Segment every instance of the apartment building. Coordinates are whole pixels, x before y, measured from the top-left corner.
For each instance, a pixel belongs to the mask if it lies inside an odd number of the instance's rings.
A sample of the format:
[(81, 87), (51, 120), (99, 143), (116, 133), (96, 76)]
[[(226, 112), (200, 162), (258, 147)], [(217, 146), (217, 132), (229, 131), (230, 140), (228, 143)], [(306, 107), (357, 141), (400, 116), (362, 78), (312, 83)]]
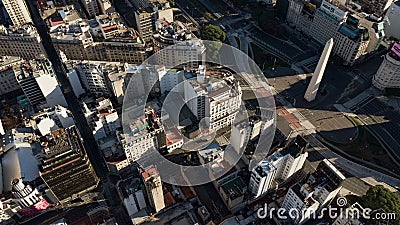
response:
[(297, 30), (304, 33), (304, 34), (309, 35), (310, 31), (311, 25), (313, 21), (316, 10), (316, 4), (312, 3), (311, 1), (295, 0), (290, 0), (289, 3), (288, 11), (286, 19), (287, 23), (292, 26)]
[(367, 48), (370, 41), (369, 33), (367, 28), (359, 24), (359, 19), (352, 15), (347, 18), (346, 23), (343, 23), (339, 29), (335, 34), (334, 38), (335, 42), (333, 49), (333, 53), (343, 59), (345, 65), (353, 65), (357, 61), (361, 59), (367, 52)]
[(298, 218), (292, 218), (293, 222), (297, 224), (303, 224), (310, 220), (312, 215), (318, 215), (319, 211), (330, 204), (331, 202), (337, 195), (341, 189), (341, 184), (345, 178), (343, 174), (339, 171), (325, 158), (318, 166), (316, 171), (309, 176), (304, 184), (298, 182), (290, 187), (286, 195), (282, 204), (282, 208), (286, 209), (286, 213), (296, 208), (298, 212), (305, 212), (300, 214)]
[(200, 64), (198, 71), (197, 80), (186, 80), (184, 83), (184, 98), (190, 110), (197, 118), (200, 121), (204, 119), (205, 124), (204, 125), (213, 131), (229, 126), (234, 122), (236, 115), (240, 108), (242, 93), (241, 88), (235, 80), (232, 75), (225, 74), (226, 76), (224, 80), (216, 80), (209, 76), (206, 76), (206, 67)]
[(29, 24), (27, 24), (17, 27), (11, 27), (7, 28), (0, 24), (0, 54), (3, 55), (20, 57), (27, 60), (38, 58), (46, 54), (43, 46), (42, 41), (35, 27)]
[(16, 78), (13, 67), (17, 66), (18, 67), (23, 61), (21, 58), (12, 56), (2, 56), (0, 60), (0, 95), (6, 94), (20, 89), (21, 88), (16, 79)]
[(400, 1), (395, 1), (397, 2), (393, 2), (388, 9), (385, 16), (386, 20), (384, 25), (385, 29), (385, 32), (388, 37), (392, 37), (398, 39), (400, 39), (400, 26), (398, 25), (398, 21), (400, 21)]
[(166, 10), (170, 14), (172, 14), (172, 10), (170, 7), (169, 1), (165, 0), (140, 0), (136, 1), (132, 0), (130, 2), (134, 8), (135, 28), (139, 33), (142, 39), (146, 42), (151, 42), (152, 37), (153, 33), (153, 26), (154, 22), (157, 18), (157, 13)]
[(156, 167), (154, 166), (150, 166), (144, 169), (140, 168), (139, 171), (140, 172), (143, 182), (144, 182), (146, 191), (150, 206), (153, 208), (156, 213), (160, 211), (165, 208), (164, 197), (161, 179)]
[(50, 62), (47, 58), (38, 58), (38, 59), (25, 62), (21, 63), (19, 67), (14, 67), (14, 72), (16, 79), (19, 84), (32, 105), (36, 106), (39, 105), (44, 105), (48, 107), (51, 107), (55, 105), (60, 105), (65, 107), (69, 107), (62, 92), (54, 71)]
[(32, 22), (31, 16), (30, 15), (25, 1), (23, 0), (2, 0), (2, 2), (8, 14), (9, 15), (14, 26), (20, 26)]
[(86, 154), (80, 135), (75, 126), (72, 126), (67, 128), (63, 128), (53, 131), (51, 134), (41, 137), (41, 143), (44, 156), (40, 170), (40, 175), (45, 183), (50, 189), (56, 198), (62, 203), (70, 201), (91, 190), (97, 187), (99, 180)]
[(390, 50), (384, 57), (384, 59), (379, 68), (377, 72), (374, 76), (372, 82), (373, 85), (377, 88), (381, 90), (383, 90), (386, 88), (400, 88), (400, 44), (396, 43), (394, 43), (394, 44)]
[(301, 136), (298, 136), (295, 142), (288, 146), (282, 150), (266, 158), (265, 160), (261, 161), (259, 165), (253, 169), (250, 181), (249, 189), (255, 199), (265, 193), (276, 185), (283, 182), (294, 174), (302, 168), (308, 155), (309, 154), (303, 150), (307, 147)]
[(309, 35), (315, 40), (322, 45), (325, 45), (326, 42), (333, 37), (341, 25), (345, 20), (347, 16), (347, 12), (346, 12), (339, 8), (324, 0), (319, 8), (317, 9), (311, 26)]
[(99, 8), (98, 0), (80, 0), (82, 3), (87, 12), (88, 12), (89, 16), (93, 17), (100, 14), (101, 10), (100, 6)]
[(140, 64), (147, 58), (148, 49), (145, 44), (134, 29), (125, 27), (118, 13), (113, 13), (109, 15), (99, 15), (94, 19), (87, 21), (79, 17), (75, 9), (69, 6), (64, 9), (60, 9), (61, 13), (57, 16), (49, 19), (51, 37), (56, 50), (63, 53), (68, 60), (88, 60), (101, 61), (122, 62)]

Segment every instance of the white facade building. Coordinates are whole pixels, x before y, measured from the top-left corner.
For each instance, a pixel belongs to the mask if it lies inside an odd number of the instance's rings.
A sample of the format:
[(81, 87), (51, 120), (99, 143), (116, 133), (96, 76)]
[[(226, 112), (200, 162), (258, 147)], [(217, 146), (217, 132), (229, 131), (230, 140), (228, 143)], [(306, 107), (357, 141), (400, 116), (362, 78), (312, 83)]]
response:
[(282, 208), (286, 209), (286, 212), (289, 212), (291, 210), (296, 209), (297, 212), (300, 212), (300, 217), (295, 220), (295, 224), (303, 224), (309, 219), (312, 214), (318, 210), (320, 204), (312, 196), (312, 192), (305, 187), (297, 183), (290, 187), (286, 195), (283, 203)]
[(164, 71), (166, 70), (158, 72), (160, 85), (161, 93), (163, 94), (170, 91), (176, 86), (183, 81), (184, 73), (184, 71), (183, 70), (171, 69), (172, 70)]
[(70, 82), (74, 93), (77, 98), (79, 98), (82, 94), (86, 93), (82, 86), (78, 75), (76, 70), (75, 69), (71, 69), (67, 74), (67, 76)]
[(101, 66), (95, 63), (91, 63), (90, 61), (84, 61), (78, 66), (77, 70), (82, 81), (84, 86), (85, 86), (86, 90), (98, 97), (103, 96), (107, 96), (108, 94), (108, 90), (106, 84), (105, 76), (103, 72), (103, 70)]
[[(148, 108), (145, 114), (143, 111), (143, 115), (131, 124), (132, 130), (130, 134), (125, 134), (125, 140), (123, 140), (123, 146), (127, 158), (130, 163), (134, 162), (144, 157), (153, 151), (158, 149), (159, 145), (158, 141), (164, 138), (165, 142), (165, 137), (164, 132), (162, 126), (153, 109)], [(147, 116), (152, 116), (154, 120), (152, 124), (149, 124), (147, 120)], [(131, 109), (132, 111), (136, 110), (140, 110), (139, 114), (143, 108), (139, 107), (135, 109)], [(162, 145), (162, 143), (159, 144)]]
[(253, 169), (250, 181), (249, 189), (254, 196), (256, 198), (265, 193), (275, 185), (284, 181), (290, 177), (302, 168), (306, 159), (308, 156), (307, 152), (302, 153), (302, 149), (299, 148), (295, 145), (291, 145), (285, 149), (270, 156), (264, 160), (260, 162), (258, 166)]
[(252, 133), (252, 128), (248, 122), (249, 121), (243, 121), (242, 123), (234, 124), (231, 128), (231, 132), (230, 143), (231, 145), (240, 156), (245, 149), (245, 144), (247, 144), (251, 137), (250, 137)]
[(167, 67), (175, 67), (181, 65), (185, 65), (195, 69), (199, 64), (198, 62), (203, 60), (205, 57), (205, 50), (206, 48), (203, 43), (199, 40), (193, 40), (191, 41), (183, 42), (179, 42), (172, 46), (164, 49), (158, 52), (154, 55), (156, 58), (156, 65), (163, 65)]
[(94, 124), (93, 134), (96, 141), (98, 141), (109, 136), (114, 135), (117, 130), (118, 129), (122, 127), (121, 124), (117, 111), (113, 108), (110, 100), (109, 99), (99, 98), (98, 101), (97, 113)]
[(384, 25), (385, 27), (385, 33), (387, 37), (392, 37), (398, 39), (400, 39), (400, 28), (399, 24), (400, 18), (400, 1), (397, 1), (392, 3), (386, 13), (385, 20), (386, 20)]
[[(184, 84), (184, 99), (190, 109), (200, 122), (200, 126), (210, 127), (209, 128), (212, 132), (230, 125), (234, 122), (236, 115), (240, 108), (242, 100), (242, 92), (240, 87), (233, 77), (229, 77), (224, 80), (215, 80), (205, 75), (205, 68), (200, 65), (199, 68), (199, 73), (197, 76), (197, 80), (186, 80)], [(232, 85), (228, 85), (228, 79), (231, 84)]]
[(307, 35), (309, 35), (312, 22), (313, 22), (314, 16), (316, 9), (316, 5), (315, 5), (308, 1), (300, 0), (290, 0), (286, 19), (289, 25), (293, 26), (297, 30), (302, 32)]
[(2, 2), (6, 10), (12, 21), (15, 26), (20, 26), (32, 22), (31, 16), (30, 15), (26, 4), (24, 0), (2, 0)]
[(254, 198), (256, 198), (267, 192), (270, 189), (276, 173), (276, 169), (274, 165), (272, 165), (272, 163), (268, 161), (262, 161), (258, 166), (254, 168), (251, 174), (250, 182), (249, 187), (250, 192), (254, 195)]
[(330, 39), (334, 37), (335, 33), (339, 28), (344, 21), (347, 16), (347, 12), (345, 12), (337, 7), (324, 0), (321, 5), (316, 11), (310, 30), (310, 36), (318, 42), (323, 45)]
[(145, 185), (146, 191), (150, 206), (157, 212), (158, 212), (165, 208), (164, 197), (161, 179), (157, 170), (155, 166), (151, 166), (149, 167), (144, 169), (140, 169), (139, 172), (140, 172)]
[(384, 59), (379, 68), (376, 74), (374, 75), (372, 83), (375, 87), (381, 90), (383, 90), (386, 88), (400, 88), (400, 44), (396, 43), (395, 43), (391, 49), (389, 53), (384, 56)]
[(336, 169), (327, 159), (323, 159), (318, 166), (315, 172), (309, 175), (307, 182), (303, 184), (297, 183), (291, 186), (285, 197), (281, 208), (285, 208), (287, 213), (292, 209), (296, 209), (301, 213), (299, 218), (294, 221), (297, 224), (303, 224), (310, 219), (310, 215), (318, 215), (318, 213), (321, 209), (326, 208), (339, 192), (341, 188), (341, 184), (345, 178), (343, 174)]
[(359, 25), (359, 20), (353, 16), (348, 16), (346, 23), (342, 24), (338, 31), (336, 32), (334, 37), (335, 43), (333, 49), (333, 53), (343, 59), (345, 65), (352, 65), (363, 56), (367, 53), (367, 49), (370, 39), (368, 29)]

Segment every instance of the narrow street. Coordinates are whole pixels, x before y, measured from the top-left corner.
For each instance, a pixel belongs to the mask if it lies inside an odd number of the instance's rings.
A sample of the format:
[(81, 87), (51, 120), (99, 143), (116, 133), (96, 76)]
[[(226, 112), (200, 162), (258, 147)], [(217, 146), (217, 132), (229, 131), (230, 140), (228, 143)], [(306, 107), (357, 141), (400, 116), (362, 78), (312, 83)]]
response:
[[(58, 55), (56, 50), (53, 45), (45, 23), (39, 14), (35, 0), (26, 0), (29, 9), (36, 28), (42, 40), (47, 56), (51, 62), (56, 74), (57, 78), (69, 107), (69, 109), (73, 114), (75, 121), (75, 123), (83, 139), (83, 143), (87, 154), (91, 163), (92, 164), (97, 175), (100, 179), (100, 184), (99, 182), (100, 189), (104, 189), (104, 185), (108, 185), (108, 170), (104, 159), (99, 149), (98, 148), (91, 129), (87, 123), (87, 122), (82, 111), (78, 100), (74, 94), (70, 83), (67, 77), (67, 72)], [(127, 216), (124, 210), (122, 213), (118, 213), (116, 216), (118, 224), (130, 224), (128, 214)], [(123, 205), (122, 204), (118, 198), (119, 205)]]

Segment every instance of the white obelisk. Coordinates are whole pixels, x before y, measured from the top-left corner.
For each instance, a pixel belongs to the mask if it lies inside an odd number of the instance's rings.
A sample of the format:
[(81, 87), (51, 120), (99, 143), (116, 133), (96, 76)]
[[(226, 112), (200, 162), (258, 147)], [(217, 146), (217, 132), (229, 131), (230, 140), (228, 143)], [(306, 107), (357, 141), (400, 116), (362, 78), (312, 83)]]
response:
[(315, 71), (314, 72), (304, 97), (308, 102), (315, 100), (318, 89), (325, 71), (332, 48), (334, 43), (332, 38), (328, 40), (325, 46)]

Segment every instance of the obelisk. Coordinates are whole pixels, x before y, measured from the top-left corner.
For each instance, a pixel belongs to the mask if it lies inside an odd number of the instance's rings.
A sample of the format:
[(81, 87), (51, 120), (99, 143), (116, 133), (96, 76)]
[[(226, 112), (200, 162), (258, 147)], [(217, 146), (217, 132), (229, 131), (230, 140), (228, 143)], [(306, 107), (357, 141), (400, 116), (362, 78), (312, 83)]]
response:
[(317, 92), (326, 68), (332, 48), (334, 43), (332, 38), (328, 40), (325, 46), (315, 71), (314, 72), (304, 97), (308, 102), (315, 100)]

